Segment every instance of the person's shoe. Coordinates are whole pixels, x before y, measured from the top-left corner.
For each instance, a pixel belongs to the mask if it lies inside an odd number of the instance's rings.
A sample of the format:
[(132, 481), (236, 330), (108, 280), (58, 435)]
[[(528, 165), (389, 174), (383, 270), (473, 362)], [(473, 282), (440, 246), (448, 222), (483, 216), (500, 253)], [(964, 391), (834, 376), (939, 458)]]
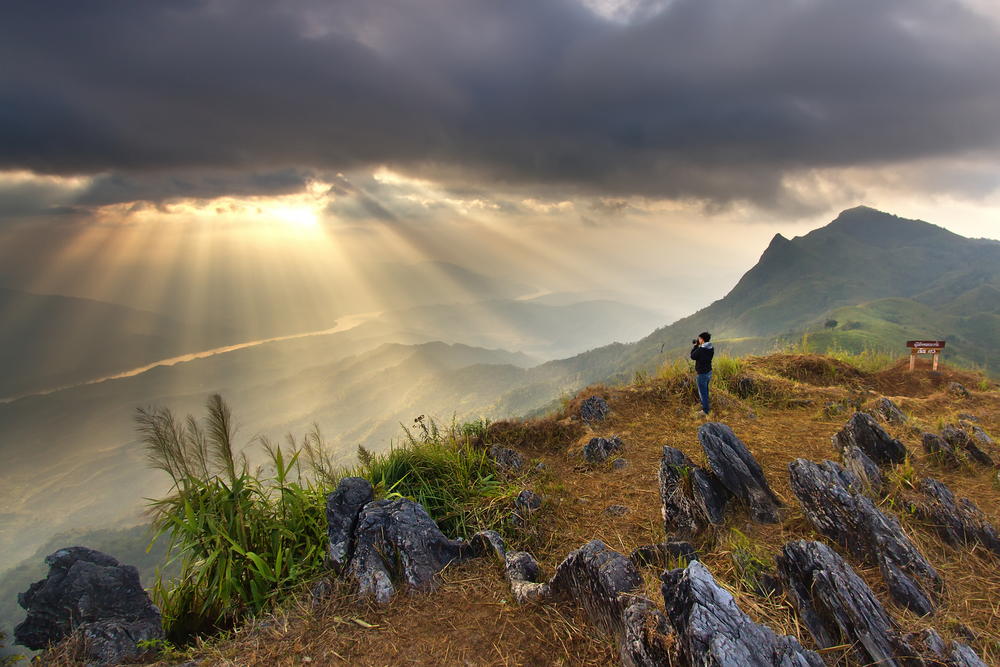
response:
[(696, 416), (702, 416), (707, 417), (708, 415), (709, 414), (702, 410), (699, 410), (696, 414)]

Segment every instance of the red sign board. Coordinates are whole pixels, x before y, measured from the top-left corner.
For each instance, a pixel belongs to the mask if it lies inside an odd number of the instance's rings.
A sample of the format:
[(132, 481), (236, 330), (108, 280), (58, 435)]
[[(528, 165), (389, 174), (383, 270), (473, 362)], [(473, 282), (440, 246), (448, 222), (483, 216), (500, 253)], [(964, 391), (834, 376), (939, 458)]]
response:
[(946, 341), (937, 340), (933, 341), (920, 340), (918, 341), (910, 340), (912, 341), (907, 341), (906, 345), (908, 348), (936, 350), (944, 349)]

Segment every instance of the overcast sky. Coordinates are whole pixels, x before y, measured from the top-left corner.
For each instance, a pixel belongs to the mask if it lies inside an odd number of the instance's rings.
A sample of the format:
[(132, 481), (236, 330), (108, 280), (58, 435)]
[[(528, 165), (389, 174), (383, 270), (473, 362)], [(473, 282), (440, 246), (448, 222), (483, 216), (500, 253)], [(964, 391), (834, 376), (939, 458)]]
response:
[(704, 272), (740, 274), (754, 264), (774, 232), (794, 236), (831, 221), (841, 209), (861, 204), (939, 224), (967, 236), (1000, 237), (1000, 19), (995, 3), (951, 0), (705, 0), (620, 1), (238, 0), (33, 0), (0, 6), (0, 285), (141, 304), (205, 264), (309, 277), (375, 260), (443, 259), (552, 290)]

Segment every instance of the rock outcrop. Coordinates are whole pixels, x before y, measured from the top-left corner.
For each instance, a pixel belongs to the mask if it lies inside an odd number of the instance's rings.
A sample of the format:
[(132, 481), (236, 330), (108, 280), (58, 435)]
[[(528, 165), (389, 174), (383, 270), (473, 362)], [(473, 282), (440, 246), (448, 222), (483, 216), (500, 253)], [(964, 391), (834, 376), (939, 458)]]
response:
[(941, 437), (955, 450), (964, 450), (968, 457), (975, 462), (988, 467), (994, 467), (994, 460), (989, 455), (982, 451), (969, 435), (963, 430), (951, 427), (948, 427), (942, 430)]
[(716, 422), (703, 424), (698, 430), (698, 437), (707, 458), (708, 464), (714, 476), (728, 492), (744, 501), (750, 511), (751, 518), (758, 523), (776, 523), (780, 521), (780, 508), (783, 504), (770, 488), (759, 464), (744, 444), (727, 425)]
[(87, 658), (95, 664), (109, 665), (142, 655), (147, 649), (140, 648), (140, 643), (164, 639), (160, 612), (143, 589), (136, 567), (121, 564), (111, 556), (83, 547), (76, 546), (57, 551), (44, 559), (50, 570), (46, 578), (31, 585), (27, 591), (18, 595), (18, 602), (27, 612), (27, 618), (14, 629), (14, 641), (33, 650), (40, 650), (58, 642), (75, 632), (87, 641)]
[(606, 462), (612, 454), (624, 451), (625, 446), (623, 441), (617, 436), (613, 436), (609, 438), (597, 437), (591, 439), (584, 447), (582, 453), (583, 457), (588, 463), (595, 464), (602, 464)]
[(837, 451), (842, 453), (849, 446), (854, 446), (859, 448), (874, 462), (878, 465), (892, 464), (904, 462), (909, 453), (905, 446), (898, 440), (893, 438), (868, 414), (861, 412), (856, 412), (842, 430), (832, 436), (832, 442)]
[(961, 464), (954, 449), (945, 439), (938, 435), (933, 433), (926, 432), (922, 434), (922, 445), (925, 453), (943, 466), (950, 468), (956, 468)]
[(494, 531), (482, 531), (468, 541), (448, 539), (440, 530), (423, 506), (408, 499), (371, 501), (373, 490), (370, 483), (361, 478), (346, 478), (341, 480), (336, 490), (327, 496), (327, 512), (329, 549), (327, 563), (336, 574), (345, 573), (354, 580), (360, 593), (373, 596), (379, 604), (387, 604), (395, 593), (394, 578), (402, 577), (411, 589), (433, 590), (437, 585), (436, 574), (451, 562), (476, 557), (492, 557), (502, 562), (505, 557), (503, 539)]
[(667, 616), (675, 632), (675, 649), (681, 664), (720, 667), (823, 667), (823, 660), (814, 652), (804, 649), (796, 638), (778, 635), (765, 626), (758, 625), (739, 609), (732, 595), (717, 585), (708, 570), (696, 560), (685, 568), (663, 573), (661, 589)]
[(875, 664), (891, 667), (899, 665), (898, 658), (914, 658), (916, 653), (894, 630), (894, 622), (868, 586), (839, 555), (826, 545), (818, 542), (788, 542), (776, 558), (778, 572), (782, 579), (784, 587), (800, 618), (820, 648), (826, 648), (848, 644), (853, 646), (856, 657), (861, 664)]
[(610, 414), (611, 410), (607, 402), (601, 397), (595, 395), (583, 401), (580, 411), (580, 416), (583, 421), (589, 424), (596, 422), (602, 421)]
[(931, 478), (924, 478), (919, 485), (920, 498), (910, 501), (909, 506), (917, 518), (923, 521), (945, 541), (953, 547), (972, 546), (978, 544), (1000, 557), (1000, 536), (994, 526), (987, 521), (984, 513), (970, 500), (966, 498), (956, 501), (954, 495), (946, 485)]
[(327, 565), (338, 577), (342, 574), (352, 554), (352, 538), (355, 532), (360, 512), (365, 505), (374, 501), (374, 491), (371, 483), (361, 477), (344, 477), (338, 483), (337, 489), (326, 496), (326, 511), (328, 543), (327, 554)]
[(853, 445), (846, 445), (842, 453), (843, 466), (857, 476), (864, 486), (867, 493), (875, 497), (881, 495), (884, 490), (884, 479), (879, 468), (860, 448)]
[(816, 531), (843, 546), (854, 556), (868, 565), (878, 566), (894, 600), (921, 615), (934, 612), (932, 593), (940, 590), (942, 582), (938, 574), (903, 533), (898, 522), (880, 511), (864, 492), (864, 485), (854, 474), (829, 460), (818, 465), (802, 458), (789, 464), (791, 487), (799, 500), (804, 514)]
[(873, 402), (868, 408), (868, 412), (873, 416), (884, 421), (895, 424), (902, 424), (908, 421), (907, 416), (901, 412), (893, 402), (889, 399), (884, 397), (880, 397)]

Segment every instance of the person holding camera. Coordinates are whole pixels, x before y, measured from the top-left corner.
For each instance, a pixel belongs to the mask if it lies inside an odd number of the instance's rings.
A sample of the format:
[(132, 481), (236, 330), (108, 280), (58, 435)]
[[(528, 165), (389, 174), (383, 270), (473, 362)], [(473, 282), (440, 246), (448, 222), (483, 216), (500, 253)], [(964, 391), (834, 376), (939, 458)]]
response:
[(697, 374), (697, 386), (703, 410), (697, 413), (700, 416), (707, 416), (710, 410), (709, 401), (709, 384), (712, 374), (712, 360), (714, 356), (714, 349), (711, 343), (711, 334), (707, 332), (702, 332), (697, 339), (692, 341), (694, 347), (690, 354), (690, 358), (695, 361), (695, 370)]

